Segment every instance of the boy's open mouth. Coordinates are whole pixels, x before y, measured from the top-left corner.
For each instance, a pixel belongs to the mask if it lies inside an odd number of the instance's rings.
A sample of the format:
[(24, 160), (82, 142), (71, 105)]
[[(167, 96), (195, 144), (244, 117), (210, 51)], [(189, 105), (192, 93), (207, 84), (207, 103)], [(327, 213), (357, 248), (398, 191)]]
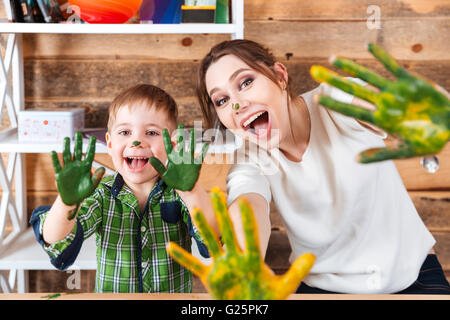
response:
[(260, 111), (250, 116), (246, 121), (241, 124), (242, 128), (246, 131), (248, 131), (255, 135), (259, 138), (261, 138), (268, 135), (269, 134), (270, 126), (270, 122), (269, 115), (267, 111)]
[(137, 157), (127, 157), (123, 158), (125, 159), (128, 166), (131, 171), (140, 171), (144, 169), (144, 168), (148, 163), (149, 158), (145, 157), (139, 157), (135, 156)]

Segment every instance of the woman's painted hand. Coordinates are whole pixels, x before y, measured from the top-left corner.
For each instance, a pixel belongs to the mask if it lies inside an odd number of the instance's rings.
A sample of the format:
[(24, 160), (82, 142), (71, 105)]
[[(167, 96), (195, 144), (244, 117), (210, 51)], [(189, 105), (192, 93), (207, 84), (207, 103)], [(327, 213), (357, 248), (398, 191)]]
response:
[(374, 44), (369, 44), (368, 49), (397, 79), (397, 81), (391, 81), (349, 60), (337, 58), (332, 61), (333, 65), (366, 82), (379, 89), (379, 93), (348, 80), (321, 66), (313, 66), (310, 71), (313, 78), (320, 82), (325, 82), (344, 91), (367, 101), (376, 106), (376, 111), (370, 111), (361, 107), (336, 101), (327, 96), (319, 96), (319, 103), (326, 107), (355, 118), (372, 123), (398, 139), (399, 143), (398, 147), (392, 148), (373, 148), (360, 153), (358, 161), (365, 163), (400, 158), (407, 158), (424, 155), (437, 154), (445, 145), (450, 138), (450, 98), (442, 88), (416, 75), (411, 74), (402, 67), (386, 52), (380, 47)]
[(193, 189), (198, 179), (203, 160), (209, 144), (204, 145), (200, 156), (194, 159), (195, 143), (195, 136), (193, 128), (190, 132), (190, 144), (189, 153), (184, 153), (184, 140), (183, 135), (184, 127), (180, 124), (177, 131), (178, 135), (177, 146), (177, 151), (174, 150), (172, 145), (170, 136), (167, 129), (163, 129), (163, 138), (168, 160), (168, 164), (167, 168), (162, 164), (160, 160), (155, 157), (150, 158), (149, 160), (151, 164), (160, 175), (166, 184), (171, 187), (181, 191), (189, 191)]
[(249, 299), (285, 299), (296, 290), (303, 278), (307, 275), (314, 263), (316, 257), (308, 252), (298, 258), (284, 275), (275, 275), (272, 271), (264, 262), (260, 253), (257, 225), (251, 206), (245, 199), (239, 202), (245, 236), (245, 250), (241, 250), (235, 236), (234, 229), (228, 211), (224, 194), (217, 188), (212, 188), (211, 199), (222, 236), (223, 248), (217, 236), (208, 224), (200, 209), (193, 210), (193, 218), (206, 245), (212, 258), (212, 263), (207, 266), (175, 243), (171, 242), (167, 246), (168, 253), (179, 263), (189, 269), (200, 278), (210, 294), (216, 299), (232, 300)]
[[(98, 168), (91, 177), (91, 167), (94, 159), (96, 138), (91, 136), (85, 159), (82, 161), (82, 137), (81, 132), (75, 132), (75, 143), (73, 159), (70, 150), (70, 137), (64, 138), (63, 151), (63, 156), (64, 168), (62, 168), (55, 151), (51, 152), (57, 186), (57, 188), (63, 202), (67, 205), (78, 205), (95, 190), (106, 170), (102, 167)], [(68, 218), (73, 219), (74, 215)]]

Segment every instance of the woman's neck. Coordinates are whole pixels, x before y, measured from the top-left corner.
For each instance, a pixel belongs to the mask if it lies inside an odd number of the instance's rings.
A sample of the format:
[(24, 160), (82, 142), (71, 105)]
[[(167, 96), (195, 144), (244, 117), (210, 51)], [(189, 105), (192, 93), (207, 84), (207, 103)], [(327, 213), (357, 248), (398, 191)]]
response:
[(289, 130), (280, 143), (280, 150), (286, 158), (292, 161), (299, 162), (301, 161), (309, 143), (311, 127), (310, 115), (306, 103), (302, 97), (298, 97), (298, 99), (290, 100), (289, 117), (290, 115), (289, 124)]

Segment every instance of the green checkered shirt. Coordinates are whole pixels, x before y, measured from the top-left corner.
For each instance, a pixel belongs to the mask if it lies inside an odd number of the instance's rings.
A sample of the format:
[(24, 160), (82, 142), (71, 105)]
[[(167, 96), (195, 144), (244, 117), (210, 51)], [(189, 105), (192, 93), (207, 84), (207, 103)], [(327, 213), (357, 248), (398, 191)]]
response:
[[(175, 242), (186, 250), (191, 252), (191, 236), (188, 231), (189, 226), (195, 238), (201, 242), (199, 234), (191, 222), (188, 209), (174, 189), (168, 188), (161, 180), (152, 188), (145, 211), (141, 213), (137, 199), (118, 173), (111, 176), (104, 177), (94, 193), (83, 201), (77, 217), (78, 221), (73, 230), (69, 235), (60, 241), (51, 245), (44, 245), (44, 249), (51, 257), (56, 258), (71, 244), (77, 233), (77, 225), (82, 227), (84, 240), (96, 233), (97, 254), (96, 292), (192, 292), (192, 273), (173, 260), (166, 251), (165, 246), (170, 241)], [(162, 205), (166, 208), (168, 203), (172, 205), (178, 202), (178, 211), (174, 216), (172, 211), (172, 220), (181, 214), (180, 219), (174, 223), (167, 223), (162, 216)], [(40, 215), (40, 230), (41, 236), (43, 223), (48, 212)]]

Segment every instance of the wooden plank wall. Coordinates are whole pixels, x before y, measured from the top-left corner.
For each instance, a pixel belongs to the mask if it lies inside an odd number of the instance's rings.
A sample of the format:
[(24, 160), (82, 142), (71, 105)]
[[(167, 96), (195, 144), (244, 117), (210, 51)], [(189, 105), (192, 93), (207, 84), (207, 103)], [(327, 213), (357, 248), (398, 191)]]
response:
[[(366, 50), (367, 42), (378, 42), (407, 68), (437, 82), (450, 92), (450, 3), (446, 0), (334, 0), (283, 0), (277, 1), (245, 0), (245, 37), (261, 42), (271, 48), (280, 61), (286, 65), (301, 93), (318, 86), (307, 73), (312, 64), (328, 65), (327, 58), (334, 53), (349, 57), (389, 77), (385, 70)], [(24, 57), (26, 109), (44, 106), (69, 107), (84, 107), (86, 111), (86, 126), (91, 127), (104, 126), (107, 118), (106, 111), (109, 103), (120, 90), (140, 82), (147, 82), (160, 86), (174, 96), (180, 106), (180, 121), (189, 126), (202, 117), (195, 95), (196, 70), (199, 61), (212, 45), (230, 38), (226, 35), (203, 34), (199, 35), (24, 35)], [(435, 249), (449, 279), (450, 276), (450, 144), (439, 155), (441, 167), (437, 174), (426, 173), (420, 166), (418, 159), (395, 161), (400, 173), (421, 216), (437, 241)], [(51, 203), (56, 196), (53, 174), (49, 156), (32, 154), (26, 156), (28, 201), (29, 211), (38, 205)], [(272, 216), (273, 231), (266, 261), (278, 273), (285, 272), (290, 249), (280, 217), (274, 208)], [(71, 274), (55, 271), (31, 271), (30, 276), (30, 290), (39, 292), (66, 291), (66, 280)], [(201, 182), (208, 189), (217, 184), (224, 190), (228, 165), (206, 165), (202, 171)], [(370, 5), (378, 5), (381, 15), (381, 29), (369, 28), (368, 20), (374, 11), (366, 11)], [(82, 285), (80, 291), (93, 291), (95, 272), (82, 271)], [(105, 155), (98, 155), (96, 159), (103, 163), (110, 163)], [(198, 280), (194, 291), (205, 291)]]

